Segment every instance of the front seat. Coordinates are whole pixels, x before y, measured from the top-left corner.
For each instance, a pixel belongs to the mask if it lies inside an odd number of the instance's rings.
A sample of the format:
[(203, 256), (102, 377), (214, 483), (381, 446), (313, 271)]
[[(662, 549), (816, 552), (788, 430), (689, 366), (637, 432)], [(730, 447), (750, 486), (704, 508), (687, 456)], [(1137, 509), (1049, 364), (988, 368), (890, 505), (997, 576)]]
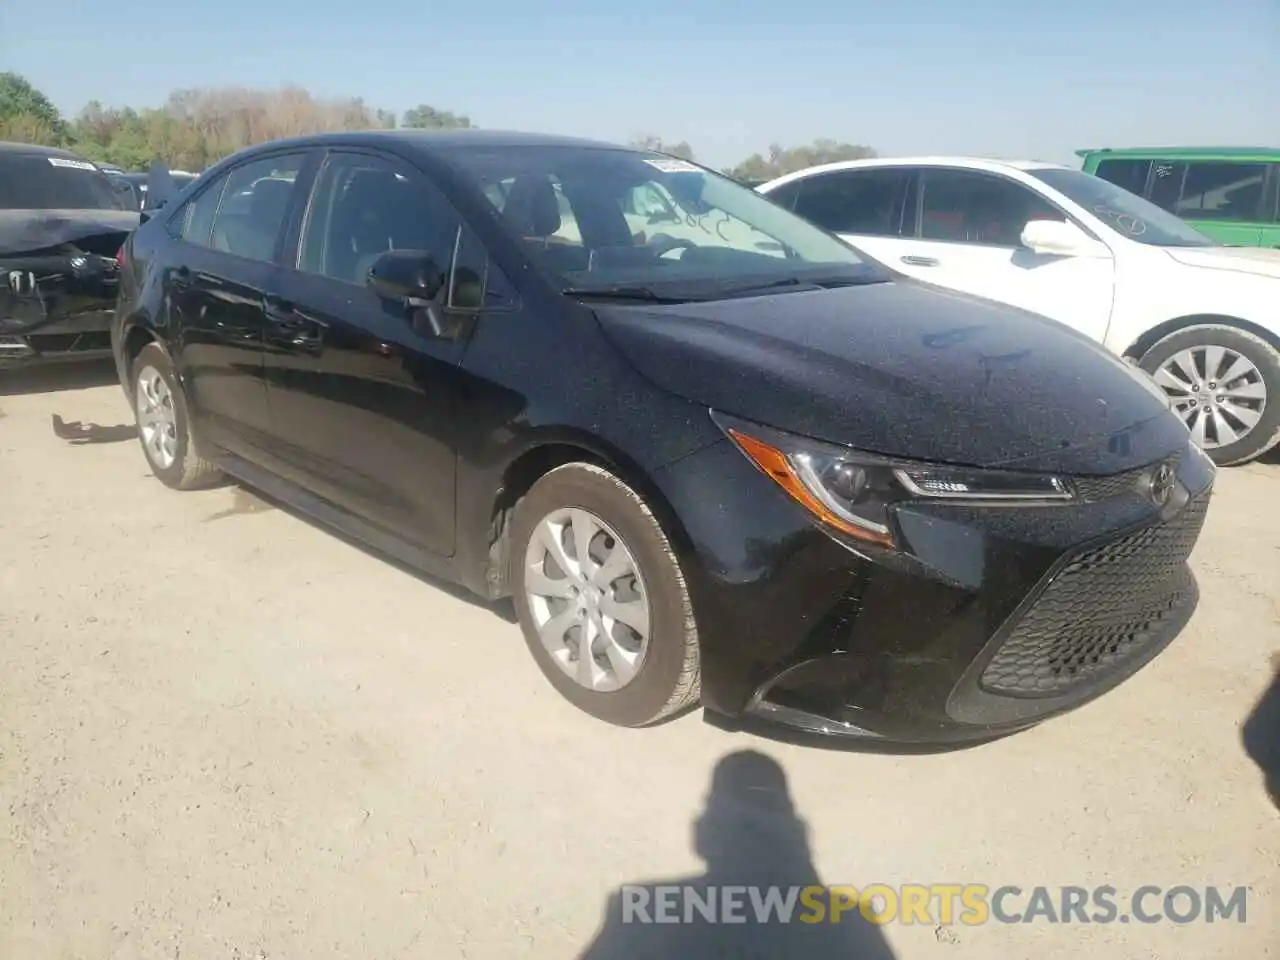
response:
[(511, 223), (518, 235), (526, 239), (545, 242), (560, 229), (561, 221), (558, 198), (550, 179), (541, 175), (530, 175), (516, 178), (509, 191), (502, 213)]

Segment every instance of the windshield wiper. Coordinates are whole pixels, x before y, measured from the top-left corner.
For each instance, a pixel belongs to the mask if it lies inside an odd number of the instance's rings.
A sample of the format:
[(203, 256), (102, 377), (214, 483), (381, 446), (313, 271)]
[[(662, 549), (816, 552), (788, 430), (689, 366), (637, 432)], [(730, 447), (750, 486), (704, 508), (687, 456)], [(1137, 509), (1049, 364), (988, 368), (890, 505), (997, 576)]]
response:
[(798, 291), (805, 290), (829, 289), (839, 287), (861, 285), (884, 282), (885, 277), (871, 274), (862, 276), (816, 277), (811, 278), (792, 276), (777, 280), (722, 289), (716, 292), (721, 296), (735, 296), (788, 288)]
[(571, 287), (562, 289), (562, 294), (576, 297), (641, 301), (655, 303), (676, 303), (685, 302), (688, 298), (662, 296), (649, 288), (641, 286), (604, 286), (602, 287)]

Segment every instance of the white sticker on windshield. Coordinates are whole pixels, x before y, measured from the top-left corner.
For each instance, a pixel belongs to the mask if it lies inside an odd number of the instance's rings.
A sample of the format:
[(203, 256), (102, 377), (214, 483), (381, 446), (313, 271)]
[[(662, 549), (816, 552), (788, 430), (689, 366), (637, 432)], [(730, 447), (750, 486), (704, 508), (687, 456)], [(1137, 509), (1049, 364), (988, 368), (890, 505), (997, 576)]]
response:
[(676, 158), (660, 157), (662, 158), (646, 158), (645, 162), (661, 172), (667, 173), (690, 172), (701, 172), (701, 168), (687, 161)]
[(85, 161), (59, 157), (47, 157), (48, 161), (52, 166), (94, 171), (98, 169), (93, 163)]

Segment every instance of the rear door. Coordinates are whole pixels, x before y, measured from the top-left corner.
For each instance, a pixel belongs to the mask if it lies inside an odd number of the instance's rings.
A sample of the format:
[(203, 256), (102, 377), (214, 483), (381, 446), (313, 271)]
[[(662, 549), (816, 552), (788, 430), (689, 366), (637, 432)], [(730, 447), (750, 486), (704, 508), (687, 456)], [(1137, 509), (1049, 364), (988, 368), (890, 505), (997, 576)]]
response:
[(905, 166), (834, 171), (810, 176), (783, 186), (775, 201), (784, 203), (800, 216), (840, 236), (877, 259), (896, 269), (902, 269), (901, 258), (909, 253), (903, 241), (904, 213), (911, 202), (913, 171)]
[(264, 300), (279, 271), (276, 259), (307, 156), (304, 150), (256, 157), (230, 169), (183, 204), (167, 225), (178, 241), (176, 256), (163, 275), (170, 312), (178, 334), (176, 360), (183, 375), (191, 412), (211, 442), (258, 463), (267, 462), (272, 427), (263, 375)]

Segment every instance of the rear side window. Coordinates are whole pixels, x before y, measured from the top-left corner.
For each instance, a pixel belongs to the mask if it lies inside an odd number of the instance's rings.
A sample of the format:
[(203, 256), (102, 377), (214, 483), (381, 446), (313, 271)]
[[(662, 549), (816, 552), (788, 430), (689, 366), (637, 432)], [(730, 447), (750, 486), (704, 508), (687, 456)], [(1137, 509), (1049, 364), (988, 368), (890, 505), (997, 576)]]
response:
[(796, 201), (801, 190), (803, 180), (793, 180), (768, 192), (765, 196), (773, 202), (789, 210), (794, 210)]
[(1111, 159), (1098, 162), (1095, 175), (1139, 196), (1145, 196), (1146, 186), (1152, 163), (1149, 159)]
[(112, 187), (107, 177), (92, 163), (79, 159), (33, 153), (2, 151), (0, 155), (0, 209), (13, 210), (44, 209), (92, 210), (128, 209), (126, 202)]
[(1179, 199), (1173, 212), (1185, 220), (1207, 220), (1255, 223), (1263, 220), (1262, 209), (1268, 164), (1262, 163), (1210, 162), (1193, 162), (1188, 164)]
[(230, 171), (213, 224), (211, 245), (214, 249), (252, 260), (271, 262), (293, 195), (295, 181), (305, 159), (304, 153), (268, 157), (247, 162)]
[(1183, 181), (1186, 175), (1186, 164), (1179, 162), (1155, 161), (1152, 165), (1148, 199), (1166, 211), (1175, 212), (1181, 195)]
[(194, 198), (187, 202), (176, 220), (176, 236), (184, 241), (201, 246), (209, 246), (211, 241), (212, 227), (227, 180), (225, 174), (211, 184)]
[(822, 174), (803, 179), (793, 210), (799, 215), (831, 232), (879, 236), (898, 236), (901, 230), (903, 201), (910, 172), (903, 168), (845, 171)]

